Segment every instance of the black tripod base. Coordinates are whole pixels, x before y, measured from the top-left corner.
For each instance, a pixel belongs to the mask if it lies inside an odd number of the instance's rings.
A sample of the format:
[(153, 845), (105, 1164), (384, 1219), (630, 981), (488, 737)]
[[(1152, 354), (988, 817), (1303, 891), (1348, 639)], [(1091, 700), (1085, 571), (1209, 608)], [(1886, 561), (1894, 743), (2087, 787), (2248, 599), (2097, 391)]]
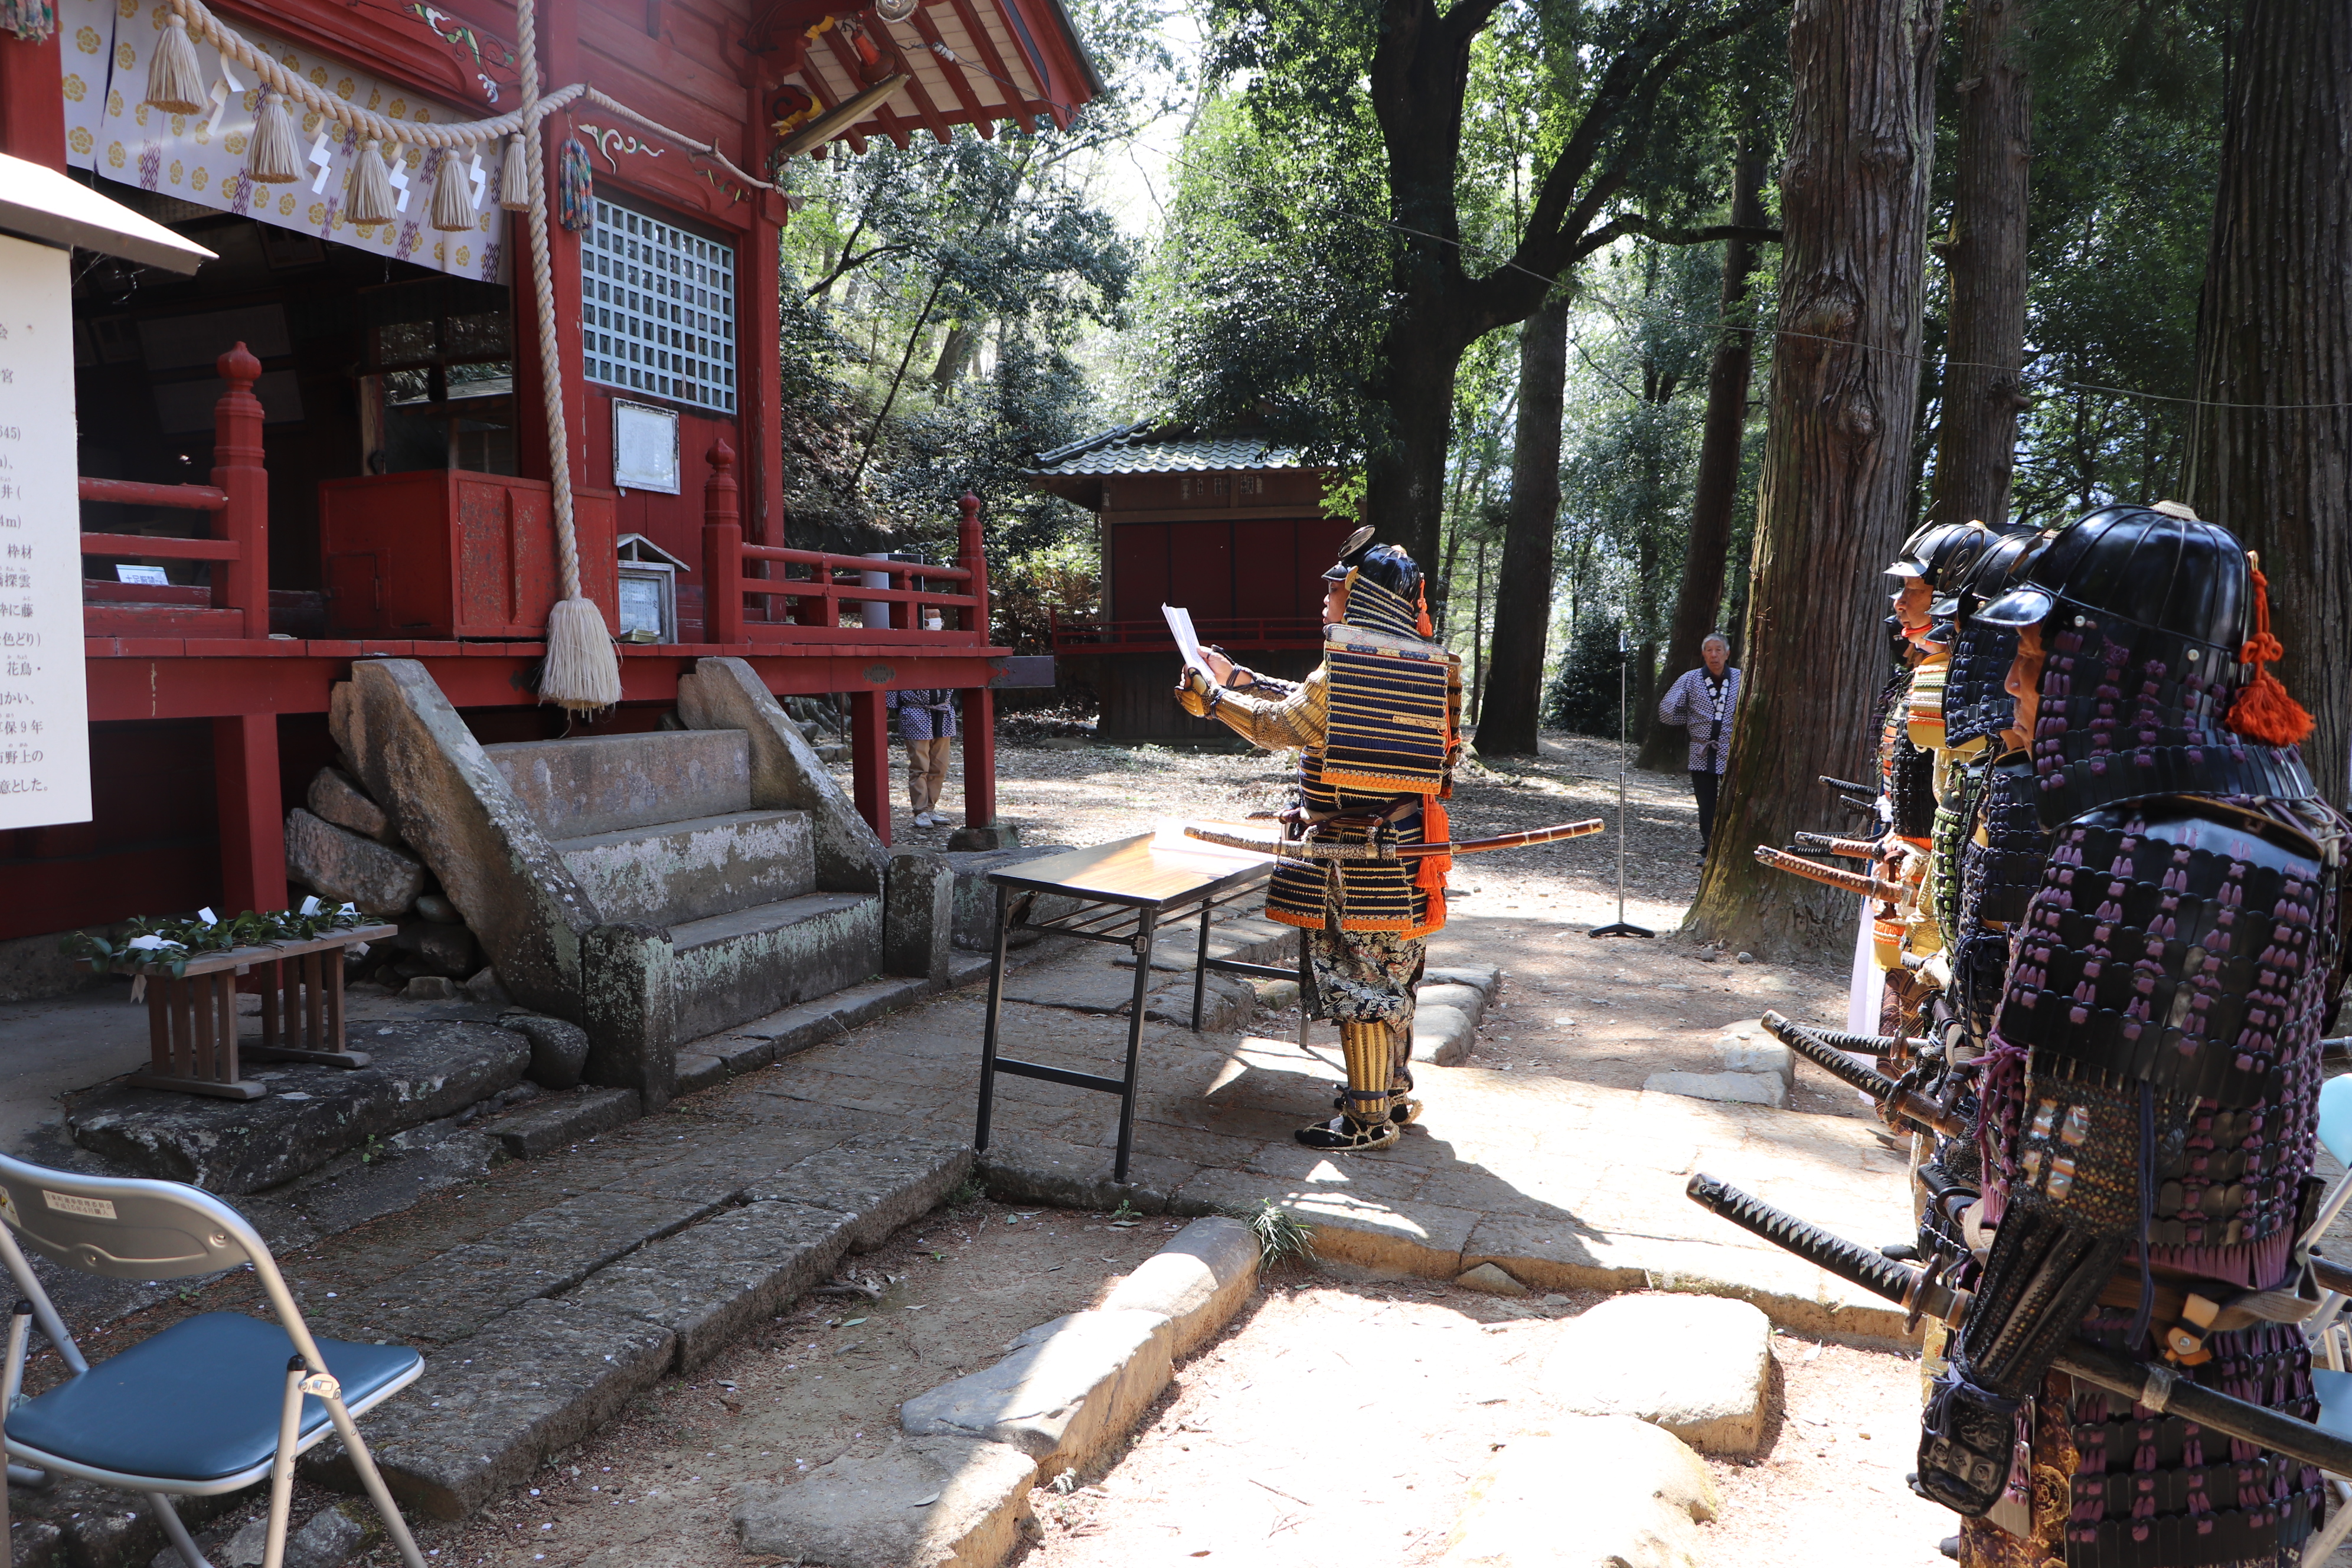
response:
[(1588, 935), (1593, 938), (1616, 937), (1634, 937), (1654, 940), (1655, 933), (1652, 931), (1622, 921), (1612, 924), (1591, 930)]

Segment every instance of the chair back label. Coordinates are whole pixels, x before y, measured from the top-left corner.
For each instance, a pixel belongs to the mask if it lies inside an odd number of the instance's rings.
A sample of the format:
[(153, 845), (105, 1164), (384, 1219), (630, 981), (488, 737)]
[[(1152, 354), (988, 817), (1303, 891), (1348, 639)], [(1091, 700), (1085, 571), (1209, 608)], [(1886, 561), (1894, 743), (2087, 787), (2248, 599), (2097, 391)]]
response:
[(114, 1204), (109, 1200), (58, 1193), (43, 1188), (42, 1195), (47, 1207), (53, 1211), (112, 1221), (118, 1217)]

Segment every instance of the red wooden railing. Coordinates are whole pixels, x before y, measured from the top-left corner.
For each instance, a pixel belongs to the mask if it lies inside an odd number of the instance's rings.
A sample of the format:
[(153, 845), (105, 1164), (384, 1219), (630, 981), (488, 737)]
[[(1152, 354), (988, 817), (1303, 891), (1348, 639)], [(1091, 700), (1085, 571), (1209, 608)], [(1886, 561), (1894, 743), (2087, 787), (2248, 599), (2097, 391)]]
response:
[[(156, 600), (142, 604), (91, 602), (85, 609), (86, 632), (91, 637), (145, 632), (178, 636), (265, 638), (269, 635), (268, 479), (263, 452), (263, 407), (251, 391), (262, 370), (242, 341), (215, 362), (228, 388), (215, 405), (215, 463), (209, 485), (163, 485), (83, 477), (78, 486), (82, 501), (195, 510), (211, 514), (212, 537), (184, 538), (84, 531), (80, 548), (84, 557), (204, 561), (218, 563), (218, 575), (205, 605), (183, 606), (178, 601), (198, 597), (184, 590), (149, 589)], [(93, 600), (116, 598), (110, 593), (89, 595)]]

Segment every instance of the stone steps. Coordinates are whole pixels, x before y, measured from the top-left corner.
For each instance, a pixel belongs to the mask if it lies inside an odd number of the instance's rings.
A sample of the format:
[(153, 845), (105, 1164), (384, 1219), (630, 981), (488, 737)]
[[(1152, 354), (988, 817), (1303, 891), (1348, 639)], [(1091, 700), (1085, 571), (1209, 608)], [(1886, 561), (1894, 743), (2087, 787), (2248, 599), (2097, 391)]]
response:
[(660, 731), (489, 745), (482, 749), (550, 839), (564, 839), (751, 810), (751, 737), (739, 730)]
[(678, 923), (669, 928), (680, 1039), (711, 1034), (865, 981), (881, 968), (882, 900), (863, 894), (810, 893)]
[(815, 887), (813, 847), (804, 812), (745, 810), (554, 840), (553, 848), (606, 919), (673, 925), (809, 894)]

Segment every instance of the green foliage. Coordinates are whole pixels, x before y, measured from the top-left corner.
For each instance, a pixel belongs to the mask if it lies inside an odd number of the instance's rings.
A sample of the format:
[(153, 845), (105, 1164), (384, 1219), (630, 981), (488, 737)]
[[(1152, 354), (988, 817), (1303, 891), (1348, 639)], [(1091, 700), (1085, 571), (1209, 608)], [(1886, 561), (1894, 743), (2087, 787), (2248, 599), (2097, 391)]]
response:
[(1287, 1266), (1310, 1266), (1316, 1256), (1313, 1225), (1270, 1199), (1261, 1199), (1255, 1206), (1225, 1208), (1222, 1213), (1248, 1226), (1259, 1245), (1261, 1268), (1269, 1271)]
[(247, 911), (228, 921), (138, 917), (124, 922), (110, 938), (79, 931), (68, 933), (60, 943), (61, 952), (88, 962), (95, 973), (165, 969), (176, 977), (184, 974), (188, 961), (204, 953), (279, 942), (302, 942), (373, 922), (351, 904), (306, 911), (292, 910), (265, 913)]
[(992, 562), (991, 583), (995, 637), (1000, 644), (1028, 653), (1050, 651), (1052, 620), (1087, 619), (1098, 613), (1100, 602), (1100, 565), (1096, 536), (1090, 531), (1072, 534)]
[(1565, 658), (1544, 694), (1543, 715), (1547, 726), (1582, 734), (1615, 740), (1620, 734), (1621, 660), (1618, 646), (1622, 624), (1597, 616), (1580, 624), (1572, 632)]

